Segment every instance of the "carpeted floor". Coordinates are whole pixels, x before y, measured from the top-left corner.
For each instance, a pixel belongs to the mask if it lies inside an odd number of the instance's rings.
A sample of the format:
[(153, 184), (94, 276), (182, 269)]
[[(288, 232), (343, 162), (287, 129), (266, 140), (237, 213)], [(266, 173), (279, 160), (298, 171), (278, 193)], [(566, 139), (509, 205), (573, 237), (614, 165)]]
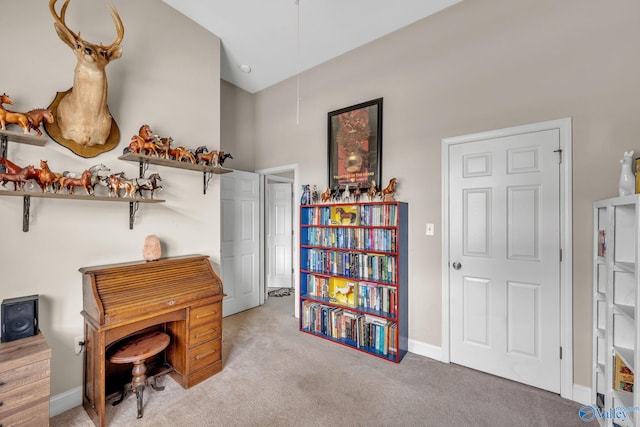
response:
[[(182, 427), (219, 426), (223, 427), (244, 426), (347, 426), (351, 427), (400, 426), (585, 426), (578, 416), (579, 404), (562, 398), (554, 394), (452, 364), (445, 364), (409, 353), (399, 365), (299, 332), (297, 320), (293, 315), (294, 295), (269, 299), (265, 305), (223, 319), (223, 371), (189, 390), (183, 389), (168, 376), (159, 382), (167, 387), (160, 393), (149, 388), (145, 393), (144, 418), (136, 419), (136, 396), (130, 396), (117, 407), (107, 406), (107, 425), (112, 426), (178, 426)], [(93, 426), (81, 406), (51, 419), (51, 426)]]

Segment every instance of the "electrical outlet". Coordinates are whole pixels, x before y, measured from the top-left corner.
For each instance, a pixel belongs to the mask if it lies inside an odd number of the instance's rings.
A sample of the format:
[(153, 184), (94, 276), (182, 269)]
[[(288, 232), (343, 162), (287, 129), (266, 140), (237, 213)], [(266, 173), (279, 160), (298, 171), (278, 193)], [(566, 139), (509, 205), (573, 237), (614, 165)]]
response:
[(76, 355), (77, 355), (81, 354), (84, 349), (84, 338), (83, 336), (79, 336), (74, 338), (74, 350)]
[(431, 236), (435, 235), (434, 234), (434, 224), (430, 223), (427, 223), (426, 226), (426, 235)]

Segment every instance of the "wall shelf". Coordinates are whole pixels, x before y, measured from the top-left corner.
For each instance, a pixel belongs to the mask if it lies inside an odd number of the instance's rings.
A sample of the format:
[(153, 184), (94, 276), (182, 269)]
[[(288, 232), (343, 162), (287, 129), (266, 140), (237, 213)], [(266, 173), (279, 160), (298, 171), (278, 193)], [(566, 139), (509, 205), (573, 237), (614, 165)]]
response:
[(22, 191), (14, 191), (9, 190), (5, 191), (0, 191), (0, 196), (4, 196), (23, 197), (23, 231), (28, 233), (29, 229), (30, 197), (57, 199), (70, 199), (90, 201), (116, 202), (129, 203), (129, 229), (133, 229), (134, 219), (140, 203), (161, 203), (166, 201), (162, 199), (148, 199), (138, 198), (116, 197), (112, 197), (88, 195), (64, 194), (56, 193), (45, 193)]
[(202, 172), (203, 174), (203, 193), (206, 194), (206, 189), (211, 178), (214, 174), (217, 175), (231, 173), (231, 170), (213, 166), (197, 164), (170, 159), (168, 159), (140, 154), (130, 153), (126, 153), (117, 158), (121, 160), (138, 162), (140, 166), (140, 175), (141, 177), (149, 164), (153, 164), (163, 166)]
[[(44, 146), (48, 142), (48, 138), (44, 136), (38, 136), (30, 134), (24, 134), (23, 132), (19, 132), (0, 129), (0, 156), (7, 158), (8, 141), (27, 144), (31, 145)], [(4, 172), (4, 167), (0, 165), (0, 172)]]

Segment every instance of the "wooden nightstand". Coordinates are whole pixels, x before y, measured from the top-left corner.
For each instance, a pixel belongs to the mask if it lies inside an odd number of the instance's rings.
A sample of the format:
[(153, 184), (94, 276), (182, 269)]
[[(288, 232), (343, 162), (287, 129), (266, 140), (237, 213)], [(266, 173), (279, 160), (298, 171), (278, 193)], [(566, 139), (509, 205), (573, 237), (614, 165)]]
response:
[(41, 332), (34, 336), (0, 344), (0, 426), (49, 426), (50, 375), (50, 368), (51, 350)]

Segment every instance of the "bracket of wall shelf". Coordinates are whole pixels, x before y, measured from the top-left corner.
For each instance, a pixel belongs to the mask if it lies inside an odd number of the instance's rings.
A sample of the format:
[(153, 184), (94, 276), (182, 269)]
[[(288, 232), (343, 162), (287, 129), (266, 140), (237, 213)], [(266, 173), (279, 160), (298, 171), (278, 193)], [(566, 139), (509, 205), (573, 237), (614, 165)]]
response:
[(142, 178), (143, 178), (146, 171), (147, 171), (149, 167), (149, 163), (148, 159), (143, 159), (145, 160), (140, 160), (139, 165), (139, 177)]
[(206, 194), (206, 192), (210, 181), (213, 176), (213, 172), (211, 172), (203, 171), (203, 194), (207, 195)]
[(23, 232), (28, 232), (29, 230), (29, 223), (30, 201), (31, 196), (24, 196), (23, 199)]
[(134, 202), (130, 202), (129, 205), (129, 229), (131, 230), (133, 229), (133, 225), (135, 221), (135, 215), (139, 207), (139, 203), (140, 202), (136, 201)]
[[(0, 136), (0, 156), (6, 158), (7, 154), (8, 138), (8, 136), (3, 134), (1, 135)], [(6, 169), (4, 165), (0, 165), (0, 173), (2, 173), (6, 172)]]

